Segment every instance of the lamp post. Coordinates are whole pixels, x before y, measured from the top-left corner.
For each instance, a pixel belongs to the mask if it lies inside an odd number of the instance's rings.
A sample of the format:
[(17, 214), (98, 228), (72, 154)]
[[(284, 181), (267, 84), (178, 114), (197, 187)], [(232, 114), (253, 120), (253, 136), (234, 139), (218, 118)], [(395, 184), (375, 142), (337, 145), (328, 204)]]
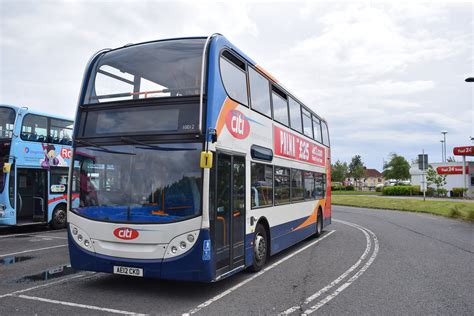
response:
[(442, 156), (441, 158), (441, 162), (444, 162), (444, 141), (442, 140), (440, 140), (441, 146), (441, 156)]
[(443, 158), (443, 162), (446, 162), (446, 135), (448, 132), (446, 131), (441, 131), (441, 134), (443, 134), (443, 139), (444, 151), (443, 149), (444, 154)]

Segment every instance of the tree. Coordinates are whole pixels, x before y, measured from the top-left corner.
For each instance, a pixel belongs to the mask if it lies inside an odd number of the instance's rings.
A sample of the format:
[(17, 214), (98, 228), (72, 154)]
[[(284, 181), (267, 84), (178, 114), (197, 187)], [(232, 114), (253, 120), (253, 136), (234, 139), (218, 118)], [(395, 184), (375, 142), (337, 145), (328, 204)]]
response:
[(438, 191), (445, 185), (447, 184), (446, 179), (446, 175), (442, 175), (438, 174), (436, 170), (430, 165), (429, 166), (426, 172), (426, 177), (428, 186), (432, 184), (436, 185)]
[(348, 174), (348, 166), (346, 162), (342, 162), (338, 160), (337, 160), (335, 164), (331, 166), (331, 180), (334, 182), (343, 182), (347, 176)]
[(390, 153), (390, 160), (384, 164), (383, 176), (387, 179), (406, 180), (410, 178), (410, 172), (409, 174), (410, 165), (408, 161), (402, 156), (395, 153)]
[(349, 165), (349, 174), (355, 181), (357, 186), (357, 184), (359, 179), (361, 179), (364, 173), (365, 168), (360, 155), (355, 155), (352, 159), (350, 164)]

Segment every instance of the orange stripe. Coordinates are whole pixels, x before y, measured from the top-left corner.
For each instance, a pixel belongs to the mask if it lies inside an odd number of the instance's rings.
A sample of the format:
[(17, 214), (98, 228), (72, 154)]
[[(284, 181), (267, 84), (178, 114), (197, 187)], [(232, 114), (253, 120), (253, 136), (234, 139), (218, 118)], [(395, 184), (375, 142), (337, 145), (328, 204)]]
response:
[(324, 199), (322, 199), (318, 201), (318, 203), (314, 209), (312, 214), (301, 224), (295, 228), (292, 229), (292, 231), (295, 231), (303, 228), (313, 224), (317, 222), (317, 218), (318, 210), (320, 205), (324, 205), (325, 202)]
[(256, 65), (256, 68), (262, 73), (266, 76), (272, 81), (275, 83), (279, 83), (278, 82), (275, 77), (274, 77), (268, 72), (260, 66), (258, 65)]
[(232, 110), (236, 108), (238, 104), (234, 101), (227, 97), (225, 100), (218, 117), (217, 124), (216, 128), (218, 137), (220, 135), (225, 124), (225, 121), (228, 113)]

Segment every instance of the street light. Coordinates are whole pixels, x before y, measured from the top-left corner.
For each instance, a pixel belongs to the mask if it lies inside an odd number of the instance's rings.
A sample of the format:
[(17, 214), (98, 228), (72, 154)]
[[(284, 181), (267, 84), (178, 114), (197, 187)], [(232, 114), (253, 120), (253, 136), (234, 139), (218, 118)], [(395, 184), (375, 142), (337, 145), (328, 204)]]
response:
[(443, 162), (446, 162), (446, 135), (448, 132), (444, 130), (445, 131), (441, 131), (442, 135), (443, 133), (443, 137), (444, 151)]
[(444, 162), (444, 141), (442, 140), (440, 140), (441, 144), (441, 153), (442, 157), (441, 162)]

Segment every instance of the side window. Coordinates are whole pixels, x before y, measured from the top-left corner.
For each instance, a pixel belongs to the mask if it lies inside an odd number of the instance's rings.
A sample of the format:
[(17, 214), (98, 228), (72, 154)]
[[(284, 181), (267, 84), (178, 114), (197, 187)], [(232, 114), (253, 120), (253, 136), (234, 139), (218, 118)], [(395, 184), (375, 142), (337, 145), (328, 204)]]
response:
[(50, 171), (50, 192), (54, 194), (63, 194), (67, 192), (68, 174), (68, 168), (51, 168)]
[(299, 103), (294, 100), (290, 97), (289, 100), (290, 120), (291, 128), (302, 133), (301, 111), (301, 107)]
[(220, 68), (222, 80), (226, 91), (229, 97), (242, 104), (248, 106), (248, 99), (246, 79), (245, 64), (228, 52), (226, 50), (222, 55), (220, 59)]
[(273, 112), (274, 120), (275, 120), (287, 126), (289, 126), (288, 114), (288, 105), (287, 100), (285, 95), (280, 93), (280, 92), (274, 89), (272, 90)]
[(305, 192), (303, 176), (303, 172), (302, 170), (292, 169), (291, 172), (291, 201), (293, 202), (300, 201), (304, 200)]
[(303, 127), (303, 131), (305, 135), (311, 138), (313, 138), (313, 132), (312, 121), (310, 112), (303, 108), (301, 108), (302, 113)]
[(47, 142), (48, 130), (47, 132), (48, 126), (48, 118), (42, 116), (31, 114), (27, 114), (24, 118), (21, 133), (21, 139), (30, 141)]
[(252, 208), (267, 206), (271, 206), (273, 203), (273, 169), (271, 165), (268, 165), (256, 163), (251, 163), (251, 204)]
[(269, 83), (267, 79), (265, 78), (252, 68), (249, 68), (249, 81), (251, 101), (251, 108), (271, 118), (271, 111)]
[(322, 143), (321, 126), (320, 120), (317, 117), (313, 116), (313, 125), (314, 135), (314, 139), (319, 142)]
[(324, 184), (323, 174), (315, 173), (314, 172), (315, 184), (315, 190), (314, 197), (319, 199), (324, 197), (324, 188), (323, 184)]
[(285, 204), (290, 202), (290, 168), (275, 167), (274, 186), (274, 197), (275, 205)]
[(322, 140), (324, 145), (329, 146), (330, 146), (329, 136), (327, 124), (326, 122), (322, 121)]
[(64, 120), (51, 119), (50, 128), (50, 142), (57, 144), (71, 145), (72, 141), (72, 136), (73, 122)]
[(314, 174), (313, 172), (305, 171), (304, 174), (304, 181), (305, 195), (305, 199), (315, 199), (315, 179)]

